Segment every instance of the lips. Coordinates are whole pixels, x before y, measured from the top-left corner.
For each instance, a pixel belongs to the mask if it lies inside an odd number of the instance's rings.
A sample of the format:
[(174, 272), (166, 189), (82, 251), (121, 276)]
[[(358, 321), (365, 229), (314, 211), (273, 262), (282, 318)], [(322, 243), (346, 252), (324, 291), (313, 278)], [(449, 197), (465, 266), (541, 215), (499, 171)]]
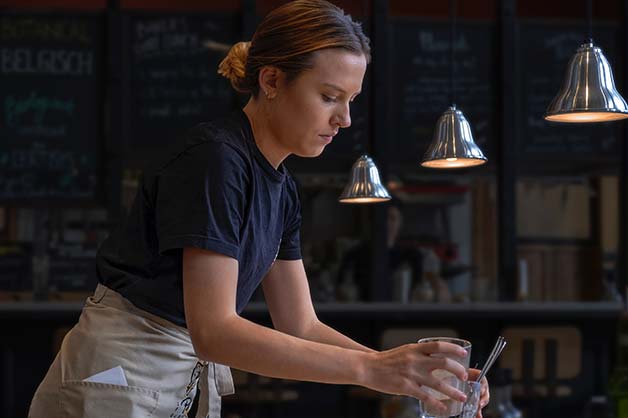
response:
[(334, 130), (334, 131), (330, 133), (320, 134), (319, 137), (321, 137), (325, 143), (325, 145), (327, 145), (331, 143), (333, 139), (334, 136), (338, 134), (338, 130)]
[(330, 143), (332, 141), (333, 137), (333, 135), (319, 135), (325, 142)]

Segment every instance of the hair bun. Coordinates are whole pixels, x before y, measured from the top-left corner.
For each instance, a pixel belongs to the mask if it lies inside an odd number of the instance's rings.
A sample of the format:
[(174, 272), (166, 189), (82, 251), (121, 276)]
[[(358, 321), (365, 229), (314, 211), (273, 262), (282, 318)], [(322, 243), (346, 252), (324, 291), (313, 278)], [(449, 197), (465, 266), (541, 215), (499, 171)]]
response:
[(251, 42), (239, 42), (232, 46), (227, 55), (218, 66), (218, 73), (230, 80), (233, 87), (238, 91), (242, 93), (247, 93), (251, 90), (244, 85), (246, 75), (245, 67)]

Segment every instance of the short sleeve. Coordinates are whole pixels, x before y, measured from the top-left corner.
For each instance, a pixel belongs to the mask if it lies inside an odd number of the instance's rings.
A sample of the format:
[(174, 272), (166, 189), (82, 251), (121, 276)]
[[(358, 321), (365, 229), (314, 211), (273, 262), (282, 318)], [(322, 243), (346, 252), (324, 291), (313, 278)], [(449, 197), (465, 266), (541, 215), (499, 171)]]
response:
[(160, 253), (170, 250), (189, 246), (210, 250), (238, 259), (240, 251), (240, 231), (243, 223), (248, 179), (247, 165), (241, 154), (227, 144), (211, 141), (205, 141), (190, 147), (183, 153), (161, 170), (157, 179), (157, 191), (155, 205), (155, 219)]
[(299, 195), (295, 182), (289, 177), (286, 184), (286, 190), (287, 194), (284, 218), (284, 230), (281, 243), (277, 257), (278, 259), (287, 260), (297, 260), (302, 258), (300, 244), (300, 232), (302, 216)]

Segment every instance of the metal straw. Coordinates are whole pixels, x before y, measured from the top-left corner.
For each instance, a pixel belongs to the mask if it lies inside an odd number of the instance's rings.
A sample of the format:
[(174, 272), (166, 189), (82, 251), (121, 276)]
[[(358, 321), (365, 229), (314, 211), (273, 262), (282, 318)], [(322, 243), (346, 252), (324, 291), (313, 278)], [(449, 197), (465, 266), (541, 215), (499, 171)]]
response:
[(491, 352), (476, 381), (481, 381), (481, 380), (492, 366), (503, 350), (506, 345), (505, 339), (501, 336), (499, 336)]

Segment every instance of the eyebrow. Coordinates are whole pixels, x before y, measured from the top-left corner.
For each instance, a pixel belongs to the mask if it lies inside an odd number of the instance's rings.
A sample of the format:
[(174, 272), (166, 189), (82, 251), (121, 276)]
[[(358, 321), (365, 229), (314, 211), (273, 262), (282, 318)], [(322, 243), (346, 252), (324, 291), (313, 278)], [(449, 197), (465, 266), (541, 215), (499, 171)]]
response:
[[(330, 83), (322, 83), (326, 86), (334, 89), (344, 94), (347, 94), (347, 92), (338, 86), (335, 85)], [(361, 92), (361, 90), (360, 90), (355, 93), (356, 96), (360, 94)]]

